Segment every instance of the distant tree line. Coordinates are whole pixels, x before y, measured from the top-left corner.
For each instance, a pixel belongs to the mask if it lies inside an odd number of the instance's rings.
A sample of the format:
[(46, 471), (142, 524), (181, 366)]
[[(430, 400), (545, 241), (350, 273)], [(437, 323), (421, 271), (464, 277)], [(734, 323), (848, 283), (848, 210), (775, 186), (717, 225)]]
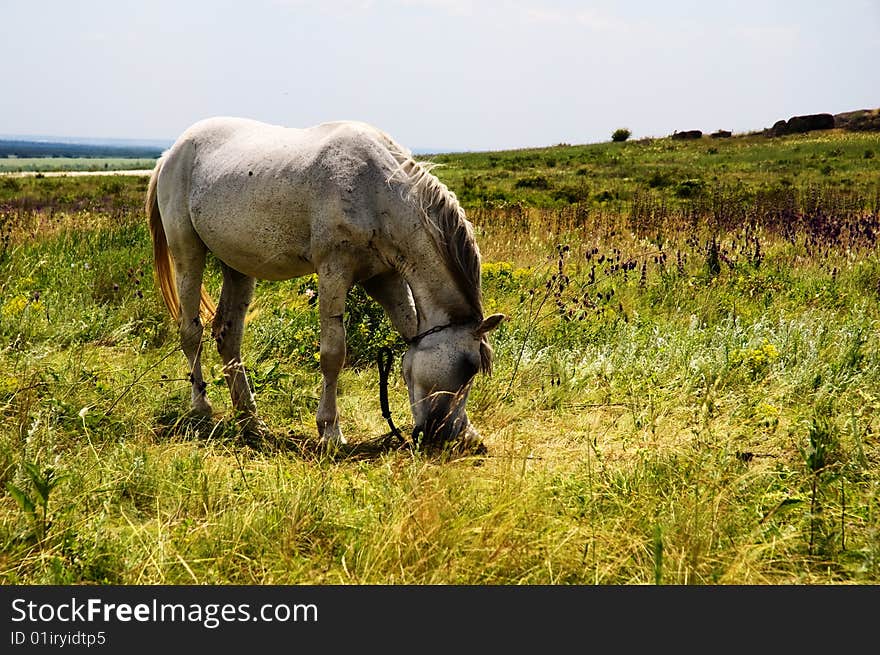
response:
[(37, 158), (56, 157), (103, 158), (157, 158), (163, 153), (161, 148), (145, 146), (124, 146), (84, 144), (41, 142), (18, 140), (0, 140), (0, 157)]

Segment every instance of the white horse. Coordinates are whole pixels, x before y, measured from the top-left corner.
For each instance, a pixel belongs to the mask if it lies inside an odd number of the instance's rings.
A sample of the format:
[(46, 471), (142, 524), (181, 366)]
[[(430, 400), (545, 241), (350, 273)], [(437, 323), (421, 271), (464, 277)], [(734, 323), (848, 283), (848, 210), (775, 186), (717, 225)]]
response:
[[(380, 130), (360, 122), (332, 122), (305, 129), (284, 128), (246, 119), (217, 117), (201, 121), (187, 129), (157, 163), (148, 186), (146, 206), (152, 238), (157, 281), (167, 308), (178, 323), (182, 349), (189, 363), (193, 413), (212, 414), (200, 363), (203, 320), (212, 320), (212, 333), (223, 362), (233, 407), (243, 417), (246, 429), (263, 429), (239, 354), (244, 321), (257, 279), (282, 280), (317, 272), (318, 278), (322, 392), (316, 415), (319, 437), (324, 444), (344, 445), (337, 407), (337, 380), (346, 355), (344, 320), (346, 293), (357, 282), (385, 309), (393, 325), (410, 344), (402, 363), (416, 429), (429, 440), (459, 440), (467, 446), (479, 445), (480, 437), (467, 418), (465, 405), (472, 380), (478, 371), (491, 372), (492, 351), (486, 336), (505, 316), (498, 314), (483, 318), (479, 252), (471, 225), (453, 193), (405, 149)], [(208, 251), (220, 261), (224, 280), (216, 308), (201, 283)]]

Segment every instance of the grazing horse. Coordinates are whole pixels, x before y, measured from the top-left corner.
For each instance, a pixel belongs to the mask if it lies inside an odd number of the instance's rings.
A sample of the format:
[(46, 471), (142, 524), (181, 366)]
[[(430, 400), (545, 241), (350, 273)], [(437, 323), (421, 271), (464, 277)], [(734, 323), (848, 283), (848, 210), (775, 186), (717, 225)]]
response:
[[(216, 117), (195, 123), (159, 158), (148, 184), (146, 207), (152, 238), (156, 279), (167, 308), (178, 324), (181, 346), (190, 367), (192, 412), (203, 416), (212, 414), (200, 362), (203, 324), (210, 321), (233, 406), (249, 431), (263, 429), (239, 353), (245, 318), (257, 280), (284, 280), (317, 272), (320, 322), (320, 365), (324, 383), (315, 419), (322, 444), (344, 445), (337, 406), (337, 381), (347, 353), (343, 320), (347, 292), (356, 282), (384, 308), (394, 327), (409, 342), (402, 367), (414, 420), (414, 438), (421, 432), (427, 441), (459, 441), (468, 447), (480, 445), (480, 435), (468, 420), (465, 405), (472, 380), (478, 372), (491, 372), (492, 351), (486, 335), (505, 318), (500, 314), (483, 317), (480, 273), (481, 261), (473, 230), (454, 194), (430, 172), (430, 165), (415, 161), (410, 152), (383, 132), (362, 122), (329, 122), (305, 129), (285, 128), (242, 118)], [(223, 283), (217, 307), (201, 284), (208, 251), (220, 261)]]

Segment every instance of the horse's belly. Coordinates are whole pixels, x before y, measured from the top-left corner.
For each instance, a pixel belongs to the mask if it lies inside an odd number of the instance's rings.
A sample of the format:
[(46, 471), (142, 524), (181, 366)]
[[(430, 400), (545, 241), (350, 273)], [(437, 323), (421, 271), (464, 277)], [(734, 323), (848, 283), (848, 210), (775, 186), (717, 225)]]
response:
[(254, 278), (272, 280), (282, 280), (312, 273), (315, 269), (311, 261), (309, 249), (309, 235), (306, 221), (280, 221), (275, 218), (231, 214), (223, 217), (202, 214), (192, 219), (195, 229), (209, 250), (222, 261), (236, 270)]
[(238, 271), (254, 278), (268, 280), (284, 280), (316, 272), (314, 266), (302, 256), (288, 252), (279, 252), (269, 255), (265, 253), (251, 253), (238, 250), (235, 254), (220, 258), (228, 265)]

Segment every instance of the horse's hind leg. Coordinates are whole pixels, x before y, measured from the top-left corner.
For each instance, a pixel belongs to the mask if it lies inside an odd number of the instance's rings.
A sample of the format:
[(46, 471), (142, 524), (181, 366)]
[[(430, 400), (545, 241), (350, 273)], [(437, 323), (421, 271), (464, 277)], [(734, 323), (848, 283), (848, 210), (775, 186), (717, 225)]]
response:
[(213, 410), (206, 394), (206, 389), (201, 366), (201, 354), (203, 326), (200, 316), (200, 305), (202, 278), (205, 264), (206, 249), (200, 241), (184, 253), (178, 249), (174, 251), (174, 262), (178, 294), (180, 302), (179, 330), (181, 346), (190, 366), (191, 404), (193, 413), (202, 416), (210, 416)]
[(261, 427), (256, 418), (256, 406), (254, 397), (248, 383), (246, 371), (241, 361), (240, 349), (244, 326), (244, 320), (254, 292), (255, 280), (223, 264), (222, 268), (223, 274), (223, 283), (219, 302), (212, 326), (212, 333), (224, 365), (223, 371), (230, 393), (233, 407), (246, 423), (244, 427), (248, 430)]

